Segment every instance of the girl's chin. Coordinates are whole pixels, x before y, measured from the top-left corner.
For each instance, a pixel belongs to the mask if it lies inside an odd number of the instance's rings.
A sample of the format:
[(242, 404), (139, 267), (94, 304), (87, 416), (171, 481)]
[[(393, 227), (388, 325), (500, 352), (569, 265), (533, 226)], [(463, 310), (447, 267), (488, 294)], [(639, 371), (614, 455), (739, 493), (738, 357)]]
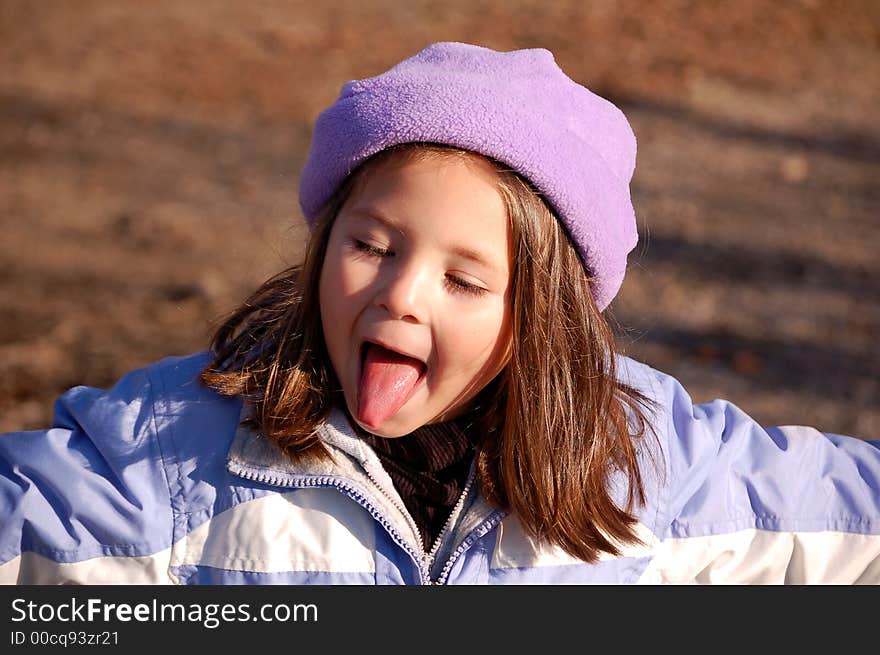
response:
[[(397, 415), (388, 418), (388, 419), (377, 426), (368, 425), (355, 418), (360, 428), (372, 434), (385, 438), (396, 438), (406, 436), (425, 424), (425, 422), (414, 422)], [(356, 414), (351, 415), (356, 416)]]
[[(386, 438), (396, 438), (408, 435), (427, 424), (435, 424), (455, 420), (466, 412), (473, 401), (462, 403), (447, 409), (436, 415), (415, 416), (416, 408), (405, 405), (395, 414), (389, 417), (379, 425), (369, 425), (359, 419), (357, 408), (357, 397), (349, 399), (346, 395), (346, 401), (350, 417), (354, 420), (361, 429), (374, 435)], [(419, 399), (413, 397), (413, 402)]]
[(420, 420), (416, 417), (406, 416), (405, 408), (378, 425), (368, 425), (359, 419), (355, 410), (349, 404), (349, 412), (361, 429), (374, 435), (386, 438), (396, 438), (405, 436), (410, 434), (427, 423), (435, 422), (428, 418), (424, 420)]

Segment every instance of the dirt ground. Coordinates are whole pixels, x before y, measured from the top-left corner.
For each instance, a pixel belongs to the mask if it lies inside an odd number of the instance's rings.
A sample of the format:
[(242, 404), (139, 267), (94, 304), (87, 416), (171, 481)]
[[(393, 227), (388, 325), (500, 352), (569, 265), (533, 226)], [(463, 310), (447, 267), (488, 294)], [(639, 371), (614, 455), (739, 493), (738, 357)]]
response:
[(630, 118), (640, 145), (633, 192), (642, 238), (621, 293), (612, 305), (623, 351), (680, 378), (696, 401), (728, 398), (764, 424), (804, 424), (864, 438), (880, 438), (880, 64), (880, 4), (873, 0), (696, 2), (447, 0), (443, 2), (40, 2), (0, 0), (0, 427), (1, 431), (47, 426), (55, 397), (73, 385), (108, 386), (124, 372), (165, 356), (203, 350), (215, 323), (262, 280), (298, 258), (304, 232), (295, 192), (313, 121), (348, 79), (376, 74), (435, 40), (467, 41), (499, 49), (547, 47), (570, 76), (618, 104)]

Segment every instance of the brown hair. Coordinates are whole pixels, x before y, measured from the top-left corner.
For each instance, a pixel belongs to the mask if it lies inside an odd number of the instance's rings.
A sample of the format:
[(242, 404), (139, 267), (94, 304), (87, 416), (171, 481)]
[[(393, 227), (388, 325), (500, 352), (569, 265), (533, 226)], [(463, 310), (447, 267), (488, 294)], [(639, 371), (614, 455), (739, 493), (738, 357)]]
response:
[[(644, 395), (615, 379), (615, 337), (591, 295), (589, 275), (563, 227), (528, 182), (502, 164), (492, 161), (509, 215), (512, 248), (511, 293), (513, 316), (511, 358), (503, 371), (478, 394), (471, 409), (475, 424), (478, 478), (485, 497), (497, 507), (512, 511), (532, 537), (558, 546), (571, 555), (591, 563), (602, 552), (619, 555), (619, 545), (636, 542), (634, 507), (644, 502), (644, 489), (638, 461), (639, 440), (651, 429), (645, 414), (651, 403)], [(240, 395), (253, 407), (248, 421), (292, 458), (326, 455), (317, 431), (341, 393), (326, 351), (318, 303), (318, 284), (331, 226), (362, 171), (373, 161), (390, 157), (481, 156), (434, 144), (406, 144), (382, 152), (348, 178), (317, 218), (302, 262), (269, 279), (222, 324), (213, 338), (214, 361), (201, 373), (201, 381), (224, 395)], [(629, 486), (624, 506), (617, 506), (608, 487), (611, 474), (624, 474)]]

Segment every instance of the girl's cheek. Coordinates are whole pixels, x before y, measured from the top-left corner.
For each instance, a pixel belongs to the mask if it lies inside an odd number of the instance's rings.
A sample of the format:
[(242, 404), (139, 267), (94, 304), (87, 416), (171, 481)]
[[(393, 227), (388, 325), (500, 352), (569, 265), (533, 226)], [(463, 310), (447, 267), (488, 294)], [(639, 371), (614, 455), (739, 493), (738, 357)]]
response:
[(444, 321), (438, 332), (444, 335), (440, 349), (445, 348), (459, 354), (467, 354), (471, 357), (480, 357), (491, 350), (498, 328), (493, 320), (486, 320), (486, 317), (478, 317), (472, 316), (468, 318), (465, 314), (460, 311), (456, 313), (448, 312), (449, 316), (455, 316), (457, 320)]
[(347, 260), (342, 263), (339, 271), (338, 280), (339, 292), (347, 296), (354, 295), (367, 291), (376, 281), (378, 274), (377, 267), (368, 262)]

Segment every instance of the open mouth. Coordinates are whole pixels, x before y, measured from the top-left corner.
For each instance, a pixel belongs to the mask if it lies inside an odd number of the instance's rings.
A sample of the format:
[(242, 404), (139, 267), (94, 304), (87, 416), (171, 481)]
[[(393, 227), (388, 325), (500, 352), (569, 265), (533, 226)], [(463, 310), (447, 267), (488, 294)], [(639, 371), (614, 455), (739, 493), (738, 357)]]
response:
[(365, 425), (377, 428), (394, 415), (407, 403), (425, 377), (427, 366), (422, 360), (389, 348), (371, 341), (364, 341), (361, 346), (358, 388), (358, 418)]
[(422, 360), (369, 340), (364, 340), (361, 345), (360, 352), (360, 369), (362, 376), (368, 352), (372, 350), (377, 357), (387, 361), (392, 361), (396, 360), (401, 363), (408, 363), (420, 369), (419, 382), (424, 376), (427, 370), (427, 364)]

